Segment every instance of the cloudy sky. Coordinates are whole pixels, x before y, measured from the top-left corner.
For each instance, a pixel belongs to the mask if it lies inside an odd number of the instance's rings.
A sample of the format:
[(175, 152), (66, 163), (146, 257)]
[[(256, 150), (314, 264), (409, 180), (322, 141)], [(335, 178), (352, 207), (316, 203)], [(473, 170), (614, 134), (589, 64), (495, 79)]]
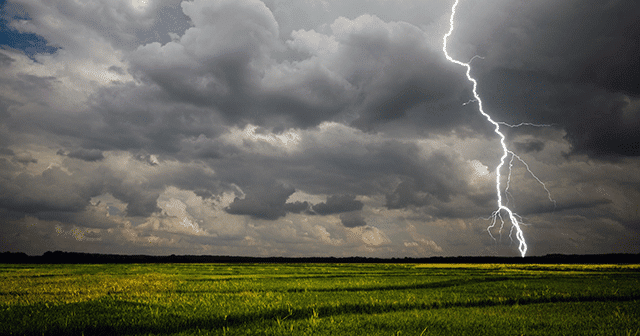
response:
[[(492, 212), (497, 209), (496, 168), (503, 153), (493, 127), (479, 112), (463, 67), (447, 61), (442, 50), (443, 36), (449, 29), (452, 1), (438, 0), (57, 0), (7, 0), (0, 9), (0, 250), (36, 254), (56, 250), (101, 253), (240, 255), (253, 256), (337, 256), (416, 257), (443, 255), (519, 255), (508, 222), (487, 232)], [(537, 181), (518, 158), (507, 157), (502, 174), (502, 193), (510, 208), (522, 216), (522, 229), (529, 248), (526, 255), (640, 252), (640, 2), (633, 0), (461, 0), (447, 50), (453, 58), (471, 63), (485, 110), (497, 121), (510, 124), (533, 123), (549, 126), (502, 127), (508, 148), (517, 153), (544, 185)]]

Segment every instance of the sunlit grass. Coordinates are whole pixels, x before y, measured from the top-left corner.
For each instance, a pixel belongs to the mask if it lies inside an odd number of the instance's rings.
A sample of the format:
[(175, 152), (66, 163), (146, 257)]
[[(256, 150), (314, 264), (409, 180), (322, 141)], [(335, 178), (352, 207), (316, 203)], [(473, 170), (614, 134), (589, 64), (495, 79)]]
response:
[(0, 334), (96, 334), (267, 335), (394, 335), (399, 333), (409, 335), (555, 334), (640, 335), (640, 267), (636, 265), (552, 265), (444, 264), (422, 265), (400, 264), (239, 264), (138, 264), (134, 265), (0, 265)]

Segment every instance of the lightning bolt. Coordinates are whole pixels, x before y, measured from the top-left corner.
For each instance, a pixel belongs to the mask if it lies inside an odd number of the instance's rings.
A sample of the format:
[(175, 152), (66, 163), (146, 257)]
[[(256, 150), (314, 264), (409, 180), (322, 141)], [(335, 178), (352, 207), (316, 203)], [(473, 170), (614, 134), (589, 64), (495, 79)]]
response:
[(474, 56), (469, 62), (465, 63), (452, 58), (448, 53), (447, 48), (447, 40), (451, 35), (454, 29), (454, 19), (459, 0), (456, 0), (452, 7), (449, 21), (450, 25), (449, 31), (443, 36), (443, 52), (448, 61), (466, 68), (466, 77), (473, 85), (473, 92), (474, 98), (462, 105), (466, 105), (473, 102), (477, 102), (479, 111), (489, 122), (495, 126), (494, 131), (500, 138), (500, 142), (503, 152), (500, 162), (496, 168), (496, 189), (498, 209), (493, 212), (490, 218), (492, 218), (492, 223), (487, 229), (490, 236), (495, 240), (490, 230), (495, 227), (499, 219), (501, 224), (499, 231), (501, 233), (505, 223), (502, 213), (506, 213), (508, 218), (512, 226), (510, 233), (515, 229), (517, 239), (519, 243), (519, 250), (523, 258), (527, 251), (527, 246), (521, 226), (524, 225), (522, 221), (522, 217), (512, 211), (508, 206), (508, 198), (504, 205), (501, 190), (501, 170), (506, 163), (507, 156), (512, 155), (509, 165), (509, 171), (507, 185), (505, 192), (507, 197), (511, 194), (508, 191), (511, 175), (511, 171), (514, 157), (524, 164), (527, 170), (544, 188), (547, 192), (550, 201), (555, 202), (545, 184), (537, 177), (533, 173), (530, 169), (527, 163), (507, 147), (506, 142), (506, 137), (500, 130), (500, 125), (504, 125), (508, 127), (517, 127), (526, 126), (543, 127), (552, 125), (543, 125), (528, 123), (521, 123), (516, 125), (512, 125), (502, 122), (496, 122), (484, 111), (482, 100), (477, 92), (477, 81), (470, 75), (471, 67), (470, 63), (476, 58), (484, 59), (479, 56)]
[[(544, 127), (550, 127), (556, 124), (537, 124), (529, 123), (525, 122), (514, 125), (509, 124), (504, 122), (496, 122), (499, 124), (504, 125), (509, 127), (514, 128), (525, 126)], [(470, 101), (462, 105), (465, 105), (473, 101)]]

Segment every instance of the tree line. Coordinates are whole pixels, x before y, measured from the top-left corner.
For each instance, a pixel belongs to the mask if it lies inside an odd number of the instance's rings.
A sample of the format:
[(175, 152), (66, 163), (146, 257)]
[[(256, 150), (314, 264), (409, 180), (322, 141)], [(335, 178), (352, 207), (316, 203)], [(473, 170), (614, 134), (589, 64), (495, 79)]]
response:
[(94, 264), (117, 263), (428, 263), (483, 263), (506, 264), (636, 264), (640, 262), (640, 254), (625, 254), (621, 253), (581, 255), (550, 254), (543, 256), (511, 257), (481, 256), (439, 256), (419, 258), (402, 258), (352, 257), (281, 257), (221, 256), (199, 255), (168, 255), (164, 256), (146, 255), (131, 255), (107, 254), (56, 251), (48, 251), (40, 256), (33, 256), (20, 252), (0, 252), (0, 263), (41, 264)]

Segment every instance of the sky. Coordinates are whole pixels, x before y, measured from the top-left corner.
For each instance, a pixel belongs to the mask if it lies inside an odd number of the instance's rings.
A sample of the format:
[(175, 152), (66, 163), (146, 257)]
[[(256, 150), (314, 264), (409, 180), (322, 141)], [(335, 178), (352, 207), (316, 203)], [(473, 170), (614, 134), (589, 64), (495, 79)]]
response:
[[(445, 59), (442, 38), (448, 30), (453, 1), (437, 0), (58, 0), (7, 0), (0, 6), (0, 250), (36, 255), (55, 250), (97, 253), (168, 255), (431, 257), (436, 256), (520, 256), (510, 222), (492, 224), (491, 215), (497, 209), (496, 170), (503, 152), (493, 126), (480, 113), (464, 68)], [(633, 0), (460, 0), (446, 50), (452, 58), (470, 63), (485, 112), (501, 125), (507, 147), (521, 159), (509, 155), (501, 172), (501, 194), (509, 208), (520, 215), (528, 255), (618, 253), (640, 253), (640, 2)]]

